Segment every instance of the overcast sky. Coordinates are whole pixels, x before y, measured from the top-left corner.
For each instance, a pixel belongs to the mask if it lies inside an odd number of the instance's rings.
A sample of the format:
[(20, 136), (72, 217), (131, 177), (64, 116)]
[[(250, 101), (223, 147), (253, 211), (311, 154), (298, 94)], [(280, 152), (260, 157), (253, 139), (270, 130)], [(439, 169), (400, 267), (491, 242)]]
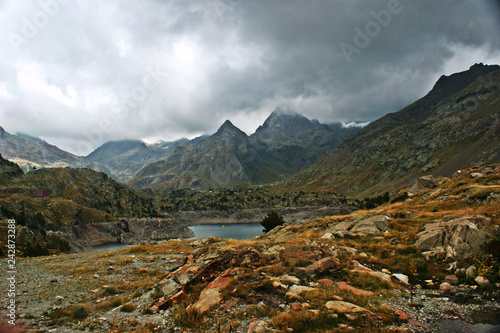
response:
[(40, 137), (62, 148), (83, 156), (106, 141), (127, 138), (141, 139), (151, 142), (161, 139), (170, 140), (214, 132), (227, 118), (250, 135), (278, 105), (324, 122), (351, 121), (370, 121), (400, 109), (425, 95), (441, 75), (466, 70), (475, 63), (500, 64), (500, 10), (493, 1), (437, 1), (384, 0), (380, 1), (254, 0), (192, 0), (188, 1), (132, 0), (44, 0), (36, 1), (0, 0), (0, 126), (10, 133), (21, 132)]

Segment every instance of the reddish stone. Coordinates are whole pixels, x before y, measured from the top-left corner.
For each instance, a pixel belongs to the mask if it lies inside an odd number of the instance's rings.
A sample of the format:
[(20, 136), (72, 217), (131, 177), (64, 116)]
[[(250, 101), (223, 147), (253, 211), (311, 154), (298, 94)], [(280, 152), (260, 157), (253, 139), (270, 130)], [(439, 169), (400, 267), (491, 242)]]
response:
[(226, 272), (213, 281), (202, 291), (198, 300), (192, 307), (197, 310), (201, 313), (205, 312), (211, 307), (220, 303), (222, 299), (220, 295), (220, 291), (228, 285), (233, 279), (229, 276), (232, 271), (230, 268)]
[(302, 246), (294, 244), (286, 244), (280, 254), (281, 259), (286, 262), (288, 262), (293, 265), (300, 263), (311, 263), (317, 260), (317, 255), (313, 251), (305, 250)]
[(425, 328), (425, 329), (429, 329), (429, 327), (428, 327), (423, 324), (419, 322), (417, 322), (413, 320), (409, 320), (409, 324), (410, 323), (418, 327)]
[(407, 322), (408, 320), (408, 316), (404, 311), (397, 309), (393, 309), (393, 311), (398, 317), (399, 321), (403, 322)]
[(332, 280), (328, 279), (322, 279), (317, 281), (321, 285), (325, 286), (329, 286), (333, 285), (334, 282)]
[(292, 303), (291, 305), (291, 309), (295, 311), (299, 311), (303, 309), (303, 305), (300, 303)]
[(336, 259), (333, 257), (327, 257), (313, 263), (305, 268), (305, 271), (309, 274), (319, 273), (323, 273), (339, 267), (340, 266), (340, 262)]
[(168, 299), (166, 304), (169, 306), (173, 306), (178, 304), (182, 302), (183, 301), (188, 299), (188, 295), (183, 291), (185, 290), (182, 290), (180, 291)]

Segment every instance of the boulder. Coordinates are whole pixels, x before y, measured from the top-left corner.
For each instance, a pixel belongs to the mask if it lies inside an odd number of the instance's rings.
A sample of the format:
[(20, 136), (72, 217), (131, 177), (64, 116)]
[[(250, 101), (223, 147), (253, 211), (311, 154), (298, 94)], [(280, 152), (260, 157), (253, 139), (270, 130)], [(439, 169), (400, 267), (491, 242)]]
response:
[(436, 182), (435, 178), (431, 175), (427, 175), (422, 177), (418, 179), (410, 186), (408, 190), (408, 194), (411, 195), (415, 194), (421, 191), (434, 188), (436, 186)]
[(346, 221), (341, 222), (337, 224), (332, 228), (328, 230), (325, 234), (331, 234), (336, 237), (355, 236), (368, 236), (372, 237), (379, 236), (387, 230), (388, 220), (386, 216), (382, 215), (359, 215), (361, 216), (356, 216)]
[(440, 286), (440, 290), (445, 291), (451, 291), (453, 288), (454, 287), (450, 284), (446, 282), (443, 282)]
[(490, 285), (491, 285), (491, 283), (487, 278), (482, 276), (477, 276), (474, 281), (481, 287), (486, 287)]
[(313, 291), (317, 289), (314, 288), (305, 286), (297, 285), (293, 285), (292, 288), (291, 286), (286, 294), (286, 296), (287, 296), (291, 298), (299, 298), (301, 293), (309, 291)]
[(477, 274), (477, 269), (475, 265), (470, 265), (466, 270), (466, 278), (467, 280), (471, 280), (475, 278)]
[(351, 313), (364, 312), (368, 313), (369, 311), (366, 309), (352, 303), (347, 302), (343, 301), (328, 301), (325, 305), (326, 308), (335, 312), (336, 313)]
[(327, 272), (331, 270), (339, 268), (341, 264), (340, 263), (336, 258), (332, 257), (326, 257), (311, 264), (304, 269), (307, 274), (311, 276)]
[(417, 239), (415, 244), (421, 251), (429, 251), (423, 253), (428, 257), (433, 256), (437, 256), (449, 261), (466, 259), (470, 257), (475, 253), (479, 252), (487, 239), (496, 237), (499, 233), (498, 227), (493, 225), (490, 218), (480, 215), (466, 216), (444, 222), (432, 223), (424, 225), (424, 230), (417, 234)]
[(409, 285), (409, 277), (403, 274), (399, 273), (395, 273), (391, 275), (395, 280), (406, 285)]
[(221, 290), (225, 288), (233, 280), (230, 276), (232, 270), (228, 269), (225, 273), (220, 276), (213, 281), (203, 289), (197, 302), (192, 305), (191, 308), (196, 310), (201, 313), (203, 313), (210, 309), (213, 306), (218, 304), (223, 300), (220, 294)]
[(353, 221), (355, 223), (353, 227), (349, 230), (350, 234), (358, 236), (372, 236), (372, 237), (381, 235), (381, 233), (387, 230), (388, 222), (385, 216), (381, 215), (365, 216), (362, 215), (354, 218)]

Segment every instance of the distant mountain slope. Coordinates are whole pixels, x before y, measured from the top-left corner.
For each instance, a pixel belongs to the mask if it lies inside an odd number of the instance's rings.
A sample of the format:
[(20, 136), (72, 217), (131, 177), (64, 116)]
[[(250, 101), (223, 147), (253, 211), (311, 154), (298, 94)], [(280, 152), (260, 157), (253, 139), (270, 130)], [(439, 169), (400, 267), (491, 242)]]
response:
[(120, 181), (125, 183), (131, 180), (137, 172), (147, 165), (160, 159), (170, 156), (178, 146), (192, 143), (192, 141), (187, 139), (181, 139), (173, 142), (159, 142), (155, 144), (149, 145), (139, 140), (133, 140), (111, 141), (104, 144), (87, 156), (88, 160), (105, 166), (109, 171), (110, 176)]
[(18, 165), (3, 158), (1, 154), (0, 155), (0, 185), (5, 185), (7, 181), (8, 181), (14, 178), (24, 175), (23, 171), (21, 169)]
[(110, 172), (103, 166), (88, 160), (83, 157), (77, 156), (63, 150), (40, 139), (24, 134), (14, 135), (10, 134), (0, 127), (0, 152), (3, 157), (17, 164), (26, 172), (36, 168), (51, 167), (59, 167), (90, 168), (99, 171)]
[(440, 78), (432, 89), (426, 96), (398, 112), (386, 115), (349, 137), (328, 157), (317, 164), (301, 172), (283, 186), (297, 189), (337, 191), (344, 194), (359, 197), (388, 190), (395, 190), (417, 177), (427, 174), (448, 176), (458, 169), (473, 165), (500, 161), (500, 67), (476, 64), (467, 71)]
[(341, 141), (340, 136), (327, 126), (315, 121), (311, 121), (301, 115), (294, 113), (287, 113), (277, 109), (268, 118), (263, 125), (258, 128), (254, 134), (248, 136), (229, 121), (225, 122), (214, 135), (194, 145), (178, 147), (170, 157), (151, 164), (139, 172), (130, 184), (136, 187), (149, 187), (167, 189), (194, 188), (204, 188), (235, 185), (244, 183), (261, 184), (278, 180), (281, 176), (294, 174), (305, 166), (313, 164), (331, 152)]
[[(117, 217), (136, 217), (156, 215), (153, 200), (147, 197), (140, 191), (131, 189), (111, 179), (104, 173), (86, 169), (58, 168), (45, 168), (23, 174), (21, 170), (14, 164), (0, 157), (0, 215), (0, 219), (6, 218), (27, 219), (40, 222), (40, 228), (46, 224), (52, 224), (55, 229), (61, 226), (82, 223), (109, 221)], [(50, 199), (36, 199), (31, 197), (36, 190), (47, 190), (50, 194)]]

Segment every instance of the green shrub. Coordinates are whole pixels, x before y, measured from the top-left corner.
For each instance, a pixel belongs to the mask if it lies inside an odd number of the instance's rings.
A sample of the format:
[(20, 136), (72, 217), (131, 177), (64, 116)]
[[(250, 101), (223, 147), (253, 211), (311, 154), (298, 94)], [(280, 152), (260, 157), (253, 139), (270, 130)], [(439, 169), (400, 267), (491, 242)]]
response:
[(266, 232), (266, 233), (270, 231), (276, 227), (281, 225), (285, 223), (281, 215), (279, 215), (276, 211), (272, 211), (268, 213), (268, 215), (262, 220), (261, 224), (264, 228), (264, 232)]

